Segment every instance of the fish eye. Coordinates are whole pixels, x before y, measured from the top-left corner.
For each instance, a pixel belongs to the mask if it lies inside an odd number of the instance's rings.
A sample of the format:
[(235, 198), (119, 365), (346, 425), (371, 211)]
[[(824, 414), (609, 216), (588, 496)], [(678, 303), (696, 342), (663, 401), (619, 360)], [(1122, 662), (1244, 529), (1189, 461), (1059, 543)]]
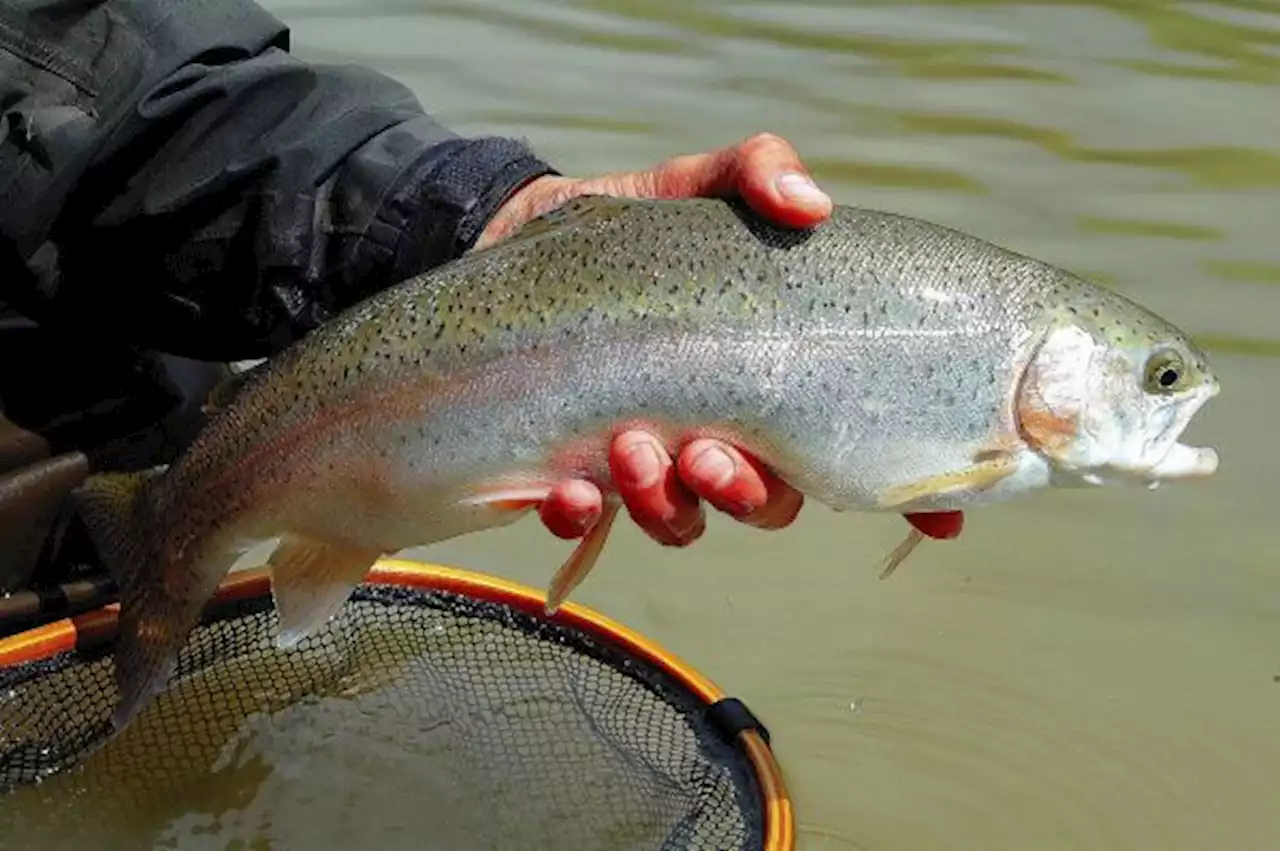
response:
[(1189, 382), (1189, 371), (1183, 359), (1175, 352), (1166, 351), (1156, 353), (1148, 359), (1145, 371), (1145, 388), (1148, 393), (1165, 394), (1175, 393), (1185, 388)]

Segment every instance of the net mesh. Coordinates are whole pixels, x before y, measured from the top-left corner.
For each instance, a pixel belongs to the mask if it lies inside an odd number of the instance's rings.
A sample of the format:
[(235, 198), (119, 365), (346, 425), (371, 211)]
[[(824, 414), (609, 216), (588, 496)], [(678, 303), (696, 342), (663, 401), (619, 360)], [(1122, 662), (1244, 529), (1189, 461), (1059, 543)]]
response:
[(241, 601), (212, 610), (184, 648), (171, 687), (121, 735), (102, 744), (116, 696), (109, 647), (69, 652), (0, 671), (0, 780), (8, 793), (0, 801), (0, 845), (106, 848), (316, 848), (359, 847), (431, 849), (761, 849), (764, 829), (759, 787), (749, 759), (708, 722), (705, 704), (667, 673), (568, 627), (534, 618), (511, 607), (437, 590), (372, 584), (359, 587), (338, 618), (290, 652), (274, 648), (276, 617), (268, 596)]

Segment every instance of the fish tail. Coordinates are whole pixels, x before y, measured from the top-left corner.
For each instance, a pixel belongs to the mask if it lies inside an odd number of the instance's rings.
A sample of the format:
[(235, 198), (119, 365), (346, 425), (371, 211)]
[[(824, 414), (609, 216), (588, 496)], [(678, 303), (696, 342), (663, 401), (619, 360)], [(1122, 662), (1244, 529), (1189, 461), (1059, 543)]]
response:
[(120, 601), (119, 627), (115, 650), (115, 677), (120, 696), (112, 722), (117, 730), (123, 728), (168, 681), (176, 655), (169, 629), (176, 601), (168, 598), (162, 579), (156, 545), (151, 533), (152, 492), (164, 468), (136, 472), (99, 474), (89, 477), (71, 496), (73, 507), (84, 524), (104, 566), (118, 586)]
[(139, 517), (146, 511), (150, 483), (156, 479), (159, 469), (137, 472), (96, 474), (86, 479), (72, 494), (72, 502), (77, 514), (83, 522), (106, 568), (123, 590), (130, 576), (135, 574), (140, 557), (146, 549), (146, 540)]

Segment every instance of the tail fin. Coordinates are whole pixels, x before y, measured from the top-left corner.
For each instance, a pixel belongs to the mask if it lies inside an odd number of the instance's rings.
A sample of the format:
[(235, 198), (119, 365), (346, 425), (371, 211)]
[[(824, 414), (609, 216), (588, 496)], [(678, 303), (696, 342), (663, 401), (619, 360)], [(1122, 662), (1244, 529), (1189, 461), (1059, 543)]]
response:
[(172, 633), (183, 625), (184, 605), (167, 592), (150, 521), (152, 490), (164, 471), (164, 467), (138, 472), (91, 475), (70, 497), (106, 567), (119, 587), (121, 608), (115, 655), (115, 675), (121, 698), (112, 721), (117, 730), (125, 726), (150, 699), (163, 689), (169, 679), (182, 636), (175, 641)]
[(163, 473), (164, 467), (139, 472), (95, 474), (86, 479), (71, 495), (72, 504), (85, 526), (107, 569), (123, 590), (129, 576), (135, 572), (144, 543), (139, 527), (139, 515), (145, 512), (150, 483)]

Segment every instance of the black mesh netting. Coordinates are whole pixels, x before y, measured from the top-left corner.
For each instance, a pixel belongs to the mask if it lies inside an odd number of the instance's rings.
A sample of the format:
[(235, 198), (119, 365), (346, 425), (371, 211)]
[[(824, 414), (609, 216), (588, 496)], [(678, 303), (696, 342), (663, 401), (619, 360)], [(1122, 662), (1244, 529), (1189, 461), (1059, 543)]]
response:
[(98, 744), (116, 697), (109, 650), (68, 652), (46, 661), (0, 671), (0, 781), (9, 793), (0, 798), (0, 848), (255, 849), (602, 849), (760, 849), (764, 841), (760, 792), (748, 759), (713, 730), (698, 699), (666, 674), (581, 634), (502, 606), (436, 591), (366, 584), (327, 628), (290, 652), (274, 648), (276, 618), (269, 597), (223, 606), (192, 635), (170, 688), (119, 737)]

